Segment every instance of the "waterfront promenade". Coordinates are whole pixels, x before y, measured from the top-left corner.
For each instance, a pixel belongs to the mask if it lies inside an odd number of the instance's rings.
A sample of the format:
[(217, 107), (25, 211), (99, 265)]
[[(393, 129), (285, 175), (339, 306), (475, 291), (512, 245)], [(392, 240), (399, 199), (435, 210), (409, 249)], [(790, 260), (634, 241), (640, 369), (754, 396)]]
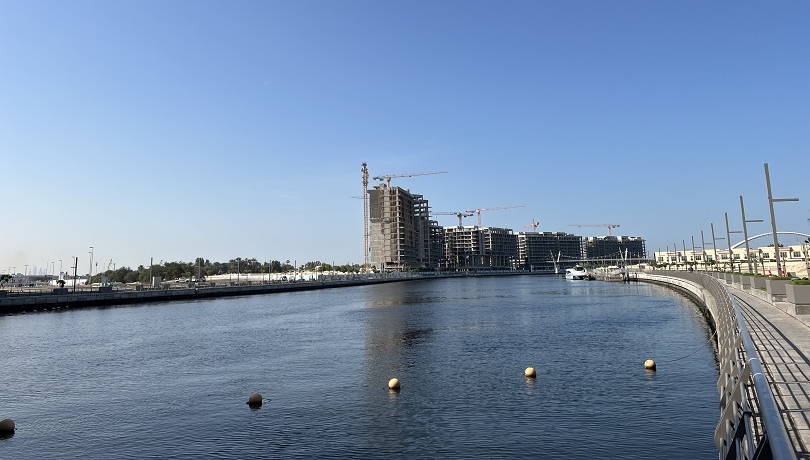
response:
[(729, 292), (736, 298), (753, 341), (780, 411), (797, 457), (801, 459), (810, 459), (810, 358), (810, 329), (803, 319), (791, 315), (764, 300), (737, 286), (727, 285)]
[[(725, 275), (715, 273), (702, 275), (697, 273), (671, 272), (646, 272), (639, 275), (639, 280), (668, 285), (689, 295), (711, 312), (717, 327), (720, 364), (721, 368), (718, 383), (721, 400), (731, 405), (725, 407), (721, 401), (721, 419), (715, 441), (730, 447), (732, 459), (734, 448), (729, 445), (730, 439), (723, 440), (726, 432), (721, 429), (727, 422), (733, 422), (732, 431), (737, 430), (737, 436), (742, 436), (736, 424), (740, 422), (732, 416), (727, 418), (727, 410), (749, 412), (754, 418), (753, 435), (763, 432), (761, 420), (767, 417), (761, 403), (771, 406), (772, 420), (784, 426), (784, 445), (789, 444), (793, 452), (787, 458), (810, 459), (810, 357), (810, 315), (796, 314), (797, 308), (786, 302), (783, 296), (772, 295), (761, 289), (752, 288), (750, 284), (729, 281)], [(736, 329), (736, 321), (727, 318), (720, 304), (724, 303), (717, 295), (725, 296), (725, 292), (735, 301), (754, 350), (744, 346), (745, 340)], [(761, 387), (754, 388), (754, 378), (760, 371), (773, 398), (772, 405), (758, 399), (766, 396), (760, 394)], [(733, 398), (742, 383), (750, 408), (734, 409), (728, 398)], [(749, 451), (747, 455), (738, 451), (738, 458), (755, 458), (751, 449), (758, 448), (761, 440), (755, 440), (753, 446), (738, 448)], [(709, 276), (716, 279), (723, 287), (718, 290), (705, 289), (712, 284), (703, 279)]]

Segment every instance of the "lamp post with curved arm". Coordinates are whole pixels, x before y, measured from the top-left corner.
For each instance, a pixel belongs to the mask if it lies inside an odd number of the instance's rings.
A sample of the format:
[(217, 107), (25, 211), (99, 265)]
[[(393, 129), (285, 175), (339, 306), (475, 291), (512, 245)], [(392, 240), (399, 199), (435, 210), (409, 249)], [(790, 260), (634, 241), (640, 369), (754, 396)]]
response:
[[(752, 266), (750, 250), (749, 241), (747, 231), (747, 223), (762, 222), (764, 221), (762, 219), (750, 220), (746, 220), (744, 207), (743, 196), (740, 196), (740, 202), (742, 218), (744, 238), (746, 250), (746, 259), (748, 264), (749, 272), (750, 274), (752, 271)], [(753, 268), (753, 272), (759, 274), (755, 263)]]
[(764, 163), (764, 168), (765, 172), (768, 196), (770, 211), (774, 243), (775, 253), (775, 257), (777, 272), (777, 276), (782, 276), (782, 269), (780, 257), (780, 250), (778, 242), (777, 231), (773, 204), (774, 202), (797, 201), (800, 199), (796, 198), (786, 198), (776, 199), (772, 197), (771, 185), (770, 181), (768, 163)]

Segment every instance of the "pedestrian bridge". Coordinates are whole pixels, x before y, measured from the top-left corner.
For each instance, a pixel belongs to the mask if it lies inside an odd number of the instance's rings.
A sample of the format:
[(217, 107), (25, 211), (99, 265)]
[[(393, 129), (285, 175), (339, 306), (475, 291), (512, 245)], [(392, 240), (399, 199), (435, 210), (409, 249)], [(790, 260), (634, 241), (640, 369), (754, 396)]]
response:
[(731, 274), (713, 274), (670, 271), (666, 272), (642, 272), (637, 275), (639, 280), (668, 286), (684, 293), (705, 309), (707, 319), (715, 329), (720, 369), (717, 385), (720, 403), (719, 419), (714, 436), (720, 459), (741, 458), (810, 459), (810, 335), (810, 329), (796, 309), (787, 307), (784, 297), (773, 295), (740, 282), (735, 283)]

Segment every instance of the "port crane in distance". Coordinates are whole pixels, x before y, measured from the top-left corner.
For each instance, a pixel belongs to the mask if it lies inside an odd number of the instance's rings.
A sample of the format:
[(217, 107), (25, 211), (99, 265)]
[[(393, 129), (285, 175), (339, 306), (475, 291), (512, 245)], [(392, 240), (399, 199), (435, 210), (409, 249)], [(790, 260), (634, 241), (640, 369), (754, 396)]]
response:
[(473, 213), (477, 214), (478, 218), (478, 226), (481, 227), (481, 211), (496, 210), (509, 209), (513, 208), (526, 207), (523, 205), (513, 205), (511, 206), (487, 207), (483, 208), (479, 208), (465, 211), (468, 213)]
[(608, 231), (608, 236), (611, 236), (611, 230), (614, 228), (620, 227), (620, 224), (570, 224), (570, 226), (583, 227), (606, 227)]

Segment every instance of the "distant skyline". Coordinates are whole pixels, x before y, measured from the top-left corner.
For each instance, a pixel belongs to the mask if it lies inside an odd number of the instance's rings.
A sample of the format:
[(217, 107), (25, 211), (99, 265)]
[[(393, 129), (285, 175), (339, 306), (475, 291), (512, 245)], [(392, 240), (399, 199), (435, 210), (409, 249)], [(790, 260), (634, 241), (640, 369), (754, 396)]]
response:
[[(482, 212), (482, 224), (527, 232), (536, 219), (539, 230), (601, 237), (608, 229), (570, 224), (620, 224), (611, 233), (645, 238), (649, 254), (710, 233), (710, 225), (725, 238), (725, 212), (732, 230), (742, 230), (738, 196), (744, 196), (747, 218), (765, 221), (748, 225), (750, 235), (771, 232), (763, 163), (769, 163), (774, 198), (800, 198), (799, 202), (775, 203), (778, 230), (810, 233), (807, 154), (810, 141), (810, 2), (687, 2), (599, 1), (553, 2), (414, 1), (406, 3), (364, 1), (108, 2), (0, 1), (0, 163), (2, 194), (0, 229), (0, 272), (61, 262), (64, 271), (78, 255), (80, 274), (90, 269), (90, 246), (99, 268), (148, 265), (150, 261), (226, 261), (233, 258), (363, 263), (363, 222), (360, 164), (367, 161), (370, 176), (443, 170), (448, 174), (395, 178), (391, 183), (426, 196), (433, 211), (453, 212), (486, 207), (523, 206)], [(434, 216), (442, 226), (457, 224), (456, 216)]]

